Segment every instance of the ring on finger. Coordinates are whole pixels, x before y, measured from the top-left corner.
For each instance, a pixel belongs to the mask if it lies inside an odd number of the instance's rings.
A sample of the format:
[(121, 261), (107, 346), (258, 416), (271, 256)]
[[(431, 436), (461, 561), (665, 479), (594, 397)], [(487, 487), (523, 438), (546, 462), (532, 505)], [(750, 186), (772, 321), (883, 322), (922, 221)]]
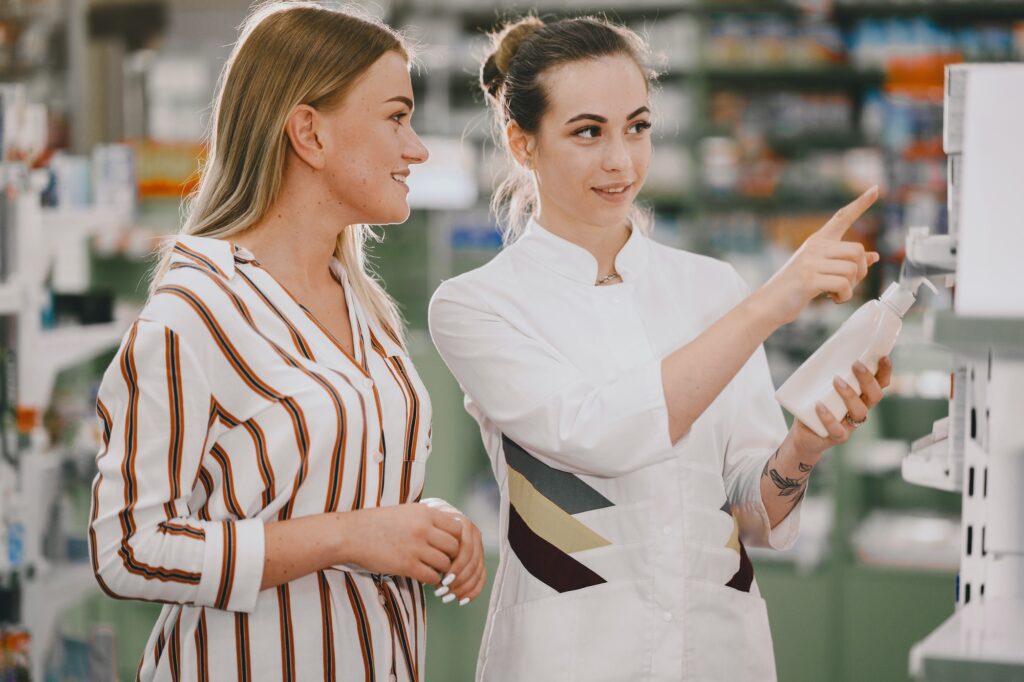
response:
[(855, 420), (848, 412), (842, 420), (852, 428), (856, 428), (866, 422), (867, 418), (866, 415), (863, 419)]

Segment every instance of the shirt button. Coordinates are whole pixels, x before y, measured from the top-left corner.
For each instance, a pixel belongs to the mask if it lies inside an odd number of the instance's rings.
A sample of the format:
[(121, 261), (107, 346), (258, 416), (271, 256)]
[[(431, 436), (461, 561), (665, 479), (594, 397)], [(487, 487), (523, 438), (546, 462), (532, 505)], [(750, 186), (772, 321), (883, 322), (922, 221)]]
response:
[(384, 606), (386, 605), (386, 601), (385, 597), (382, 593), (378, 593), (378, 600), (381, 605)]
[(375, 463), (379, 463), (383, 461), (384, 457), (383, 453), (379, 452), (375, 452), (373, 456), (373, 460)]
[(663, 620), (667, 623), (672, 622), (673, 618), (672, 614), (669, 612), (665, 612), (663, 615)]
[(667, 525), (663, 527), (662, 531), (664, 535), (671, 535), (672, 530), (672, 526)]

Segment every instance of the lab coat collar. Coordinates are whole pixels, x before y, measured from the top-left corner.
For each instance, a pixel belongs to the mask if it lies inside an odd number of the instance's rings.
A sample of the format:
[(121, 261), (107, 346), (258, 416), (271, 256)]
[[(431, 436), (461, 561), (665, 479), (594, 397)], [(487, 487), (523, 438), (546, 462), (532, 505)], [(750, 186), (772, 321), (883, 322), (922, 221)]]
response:
[[(592, 254), (584, 248), (552, 233), (531, 217), (520, 239), (516, 242), (517, 246), (531, 258), (542, 265), (569, 279), (588, 285), (594, 285), (598, 278), (598, 264)], [(647, 238), (636, 227), (631, 227), (631, 234), (615, 258), (615, 268), (625, 282), (642, 272), (646, 263), (648, 247)]]

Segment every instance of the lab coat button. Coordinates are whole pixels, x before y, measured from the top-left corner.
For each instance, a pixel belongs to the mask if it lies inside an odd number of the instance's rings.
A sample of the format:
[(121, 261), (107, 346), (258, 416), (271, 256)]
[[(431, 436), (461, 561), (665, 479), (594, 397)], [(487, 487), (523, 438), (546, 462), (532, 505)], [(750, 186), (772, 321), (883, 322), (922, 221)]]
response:
[(667, 623), (671, 622), (673, 619), (672, 613), (666, 612), (663, 615), (663, 620)]

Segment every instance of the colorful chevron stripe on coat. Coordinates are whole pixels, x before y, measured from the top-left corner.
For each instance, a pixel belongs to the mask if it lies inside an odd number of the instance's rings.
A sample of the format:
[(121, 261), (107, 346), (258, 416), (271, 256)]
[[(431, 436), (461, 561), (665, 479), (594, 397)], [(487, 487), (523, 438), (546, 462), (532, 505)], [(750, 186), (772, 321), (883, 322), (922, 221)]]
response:
[(611, 543), (578, 520), (574, 514), (615, 506), (612, 502), (575, 475), (552, 468), (530, 454), (507, 436), (503, 436), (503, 447), (508, 469), (509, 511), (508, 534), (510, 546), (528, 572), (557, 591), (566, 592), (604, 583), (605, 579), (569, 555), (576, 552), (607, 546)]

